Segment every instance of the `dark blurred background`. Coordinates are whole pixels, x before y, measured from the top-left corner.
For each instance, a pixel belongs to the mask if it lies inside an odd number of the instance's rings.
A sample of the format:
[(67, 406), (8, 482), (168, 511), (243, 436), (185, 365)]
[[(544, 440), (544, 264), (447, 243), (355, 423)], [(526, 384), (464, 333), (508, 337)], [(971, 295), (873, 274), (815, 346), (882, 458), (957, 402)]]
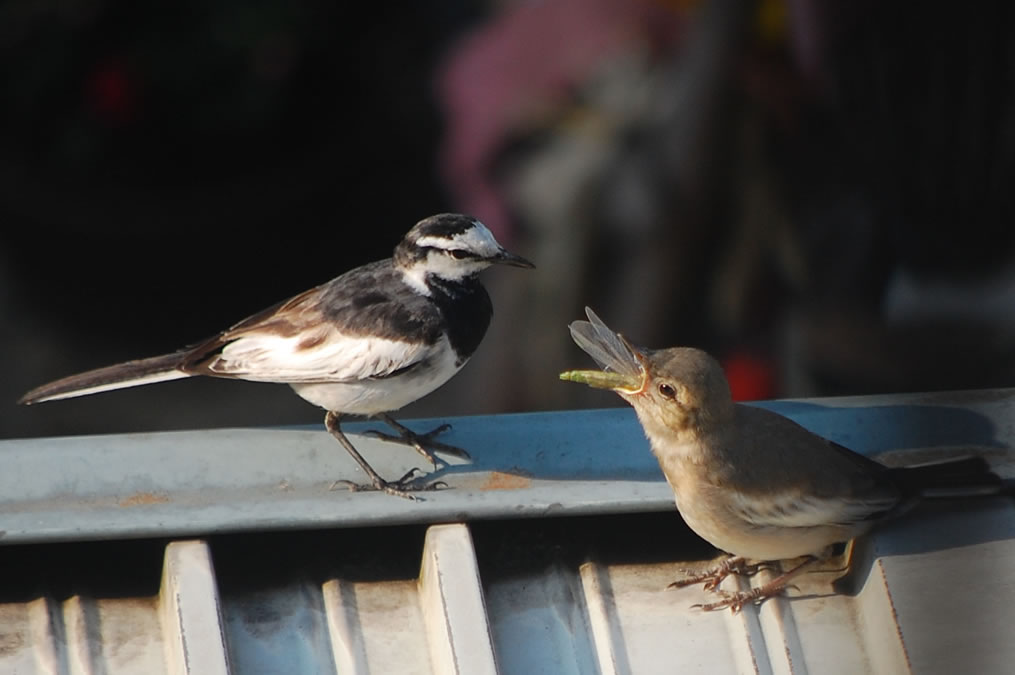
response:
[(491, 330), (473, 361), (450, 384), (404, 411), (403, 416), (454, 415), (619, 405), (617, 397), (556, 381), (559, 370), (591, 364), (570, 341), (566, 327), (589, 304), (610, 324), (644, 346), (691, 344), (709, 349), (723, 361), (739, 399), (1009, 386), (1015, 382), (1013, 208), (1015, 159), (1015, 9), (1005, 3), (973, 8), (892, 1), (775, 0), (332, 3), (303, 0), (70, 1), (58, 3), (0, 2), (0, 351), (2, 358), (0, 437), (227, 426), (320, 423), (323, 414), (280, 385), (195, 379), (24, 408), (13, 403), (29, 387), (84, 369), (174, 350), (364, 262), (387, 256), (404, 232), (423, 216), (452, 209), (480, 217), (507, 247), (537, 262), (536, 272), (494, 268), (483, 275), (497, 308)]

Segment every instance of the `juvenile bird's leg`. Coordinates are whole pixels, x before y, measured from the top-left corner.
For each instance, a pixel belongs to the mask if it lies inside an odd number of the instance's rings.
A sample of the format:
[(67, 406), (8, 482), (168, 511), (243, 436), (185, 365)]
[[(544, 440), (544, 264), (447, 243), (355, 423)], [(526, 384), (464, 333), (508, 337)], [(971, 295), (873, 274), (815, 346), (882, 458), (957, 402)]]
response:
[(451, 428), (451, 424), (443, 424), (426, 433), (417, 433), (398, 422), (388, 414), (383, 413), (376, 415), (397, 431), (398, 435), (388, 434), (374, 430), (364, 432), (380, 439), (410, 445), (421, 455), (432, 463), (435, 469), (438, 467), (438, 460), (431, 450), (440, 451), (464, 459), (470, 459), (469, 454), (463, 449), (437, 441), (435, 437)]
[[(336, 438), (370, 478), (373, 489), (412, 500), (416, 500), (409, 490), (430, 490), (437, 489), (441, 482), (418, 488), (413, 487), (408, 483), (419, 469), (413, 468), (396, 481), (390, 482), (383, 479), (369, 464), (355, 448), (340, 428), (340, 415), (330, 411), (325, 416), (325, 425), (329, 432)], [(332, 484), (332, 488), (341, 483), (347, 484), (353, 490), (371, 489), (345, 480), (339, 480)]]
[(734, 613), (739, 612), (744, 605), (761, 601), (778, 594), (785, 589), (789, 581), (805, 568), (820, 559), (812, 555), (795, 567), (761, 586), (745, 591), (729, 592), (717, 591), (723, 596), (721, 600), (710, 603), (698, 604), (691, 606), (700, 608), (705, 611), (711, 611), (728, 607)]
[(744, 575), (753, 575), (760, 569), (763, 563), (748, 564), (747, 559), (742, 556), (729, 556), (717, 565), (702, 572), (695, 572), (691, 570), (680, 570), (687, 576), (668, 585), (667, 588), (681, 588), (705, 581), (704, 590), (714, 591), (725, 578), (731, 574)]

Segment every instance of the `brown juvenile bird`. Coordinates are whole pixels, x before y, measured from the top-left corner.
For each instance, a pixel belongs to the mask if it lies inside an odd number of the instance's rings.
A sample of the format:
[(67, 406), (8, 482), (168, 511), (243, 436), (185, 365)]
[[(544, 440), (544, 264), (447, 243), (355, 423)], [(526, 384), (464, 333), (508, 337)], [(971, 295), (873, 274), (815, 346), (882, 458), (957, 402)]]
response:
[(902, 513), (922, 498), (993, 495), (1003, 491), (1002, 481), (979, 456), (908, 468), (889, 468), (815, 434), (787, 418), (768, 410), (734, 403), (722, 368), (710, 355), (698, 349), (680, 347), (660, 350), (638, 349), (608, 327), (587, 307), (588, 321), (575, 321), (569, 326), (573, 338), (605, 371), (569, 371), (559, 377), (598, 388), (612, 389), (634, 407), (655, 456), (675, 494), (677, 508), (690, 528), (715, 547), (732, 555), (715, 568), (673, 584), (683, 586), (703, 581), (707, 590), (715, 591), (724, 577), (757, 569), (757, 563), (809, 556), (807, 560), (768, 583), (748, 591), (722, 594), (721, 601), (700, 605), (705, 611), (728, 607), (736, 613), (742, 606), (777, 594), (807, 565), (829, 554), (832, 545), (863, 535), (882, 519)]

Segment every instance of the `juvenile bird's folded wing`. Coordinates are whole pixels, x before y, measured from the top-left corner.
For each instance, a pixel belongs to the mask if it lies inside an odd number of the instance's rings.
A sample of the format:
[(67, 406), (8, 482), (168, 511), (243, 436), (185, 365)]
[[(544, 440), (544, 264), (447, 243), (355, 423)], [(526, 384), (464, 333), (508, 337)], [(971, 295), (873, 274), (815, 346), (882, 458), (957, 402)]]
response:
[(751, 457), (751, 462), (730, 462), (732, 474), (725, 478), (742, 488), (735, 498), (736, 507), (744, 519), (759, 527), (811, 527), (826, 524), (852, 524), (890, 513), (908, 499), (886, 467), (815, 434), (793, 421), (769, 410), (749, 405), (741, 405), (736, 408), (738, 457)]
[(847, 526), (884, 516), (900, 504), (899, 497), (890, 493), (855, 496), (822, 497), (794, 492), (761, 495), (737, 494), (732, 497), (733, 507), (737, 516), (755, 528), (805, 528), (832, 525)]
[(600, 367), (624, 375), (636, 376), (641, 374), (641, 367), (637, 359), (621, 336), (610, 329), (590, 308), (586, 307), (586, 311), (589, 321), (573, 321), (568, 328), (576, 344), (592, 358)]

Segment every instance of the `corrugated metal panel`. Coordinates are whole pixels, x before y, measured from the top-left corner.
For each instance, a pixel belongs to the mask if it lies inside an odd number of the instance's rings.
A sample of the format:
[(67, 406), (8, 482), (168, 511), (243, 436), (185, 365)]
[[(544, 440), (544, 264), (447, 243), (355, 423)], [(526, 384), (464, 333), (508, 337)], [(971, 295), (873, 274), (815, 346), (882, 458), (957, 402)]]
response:
[[(850, 573), (843, 577), (840, 560), (802, 578), (788, 595), (735, 615), (691, 608), (706, 597), (699, 588), (665, 591), (667, 584), (710, 556), (682, 525), (630, 410), (459, 419), (450, 441), (470, 448), (477, 461), (442, 473), (452, 489), (427, 494), (425, 503), (327, 488), (333, 479), (356, 476), (343, 454), (323, 432), (252, 430), (1, 442), (0, 517), (6, 582), (0, 587), (0, 672), (29, 673), (389, 673), (705, 673), (1008, 672), (1015, 658), (1009, 623), (1015, 596), (1015, 504), (1003, 498), (924, 509), (857, 543)], [(1015, 391), (945, 395), (767, 403), (816, 430), (864, 452), (903, 448), (919, 457), (972, 443), (1010, 462)], [(383, 473), (395, 475), (414, 453), (362, 440)], [(190, 540), (28, 544), (186, 534)]]

